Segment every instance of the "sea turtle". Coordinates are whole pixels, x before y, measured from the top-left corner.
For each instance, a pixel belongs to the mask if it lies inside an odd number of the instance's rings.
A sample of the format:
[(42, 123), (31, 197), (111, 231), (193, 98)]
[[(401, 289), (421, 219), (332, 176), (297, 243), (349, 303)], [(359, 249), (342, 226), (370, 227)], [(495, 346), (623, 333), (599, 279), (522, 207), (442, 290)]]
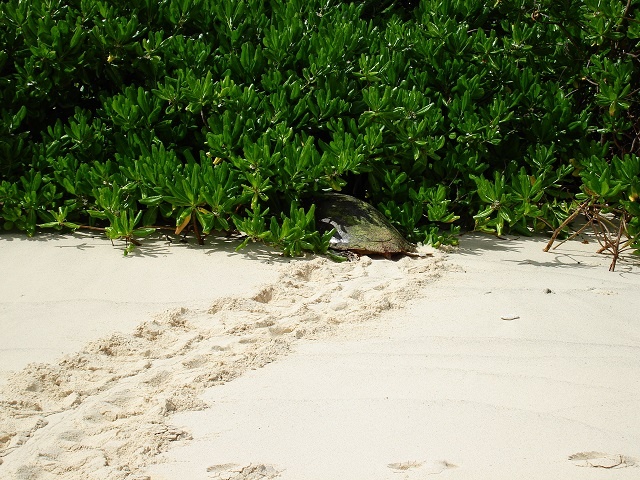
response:
[(329, 193), (322, 196), (315, 200), (316, 210), (316, 218), (319, 222), (318, 227), (322, 230), (327, 231), (333, 228), (335, 232), (330, 240), (330, 248), (341, 251), (353, 252), (359, 255), (364, 254), (378, 254), (389, 258), (395, 254), (415, 254), (416, 246), (407, 241), (389, 221), (377, 210), (369, 204), (357, 198), (345, 194)]

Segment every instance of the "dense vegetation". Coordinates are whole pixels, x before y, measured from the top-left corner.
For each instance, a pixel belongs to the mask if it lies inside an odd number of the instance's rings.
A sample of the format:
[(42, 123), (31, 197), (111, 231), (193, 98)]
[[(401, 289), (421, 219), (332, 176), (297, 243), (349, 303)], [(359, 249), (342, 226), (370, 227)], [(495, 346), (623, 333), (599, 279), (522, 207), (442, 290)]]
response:
[(555, 229), (585, 200), (625, 216), (625, 226), (638, 247), (640, 172), (640, 17), (639, 0), (424, 0), (420, 1), (244, 0), (6, 0), (0, 6), (0, 219), (6, 229), (20, 229), (31, 235), (39, 228), (74, 229), (81, 225), (104, 227), (110, 238), (136, 239), (164, 223), (200, 238), (212, 231), (239, 231), (296, 255), (303, 250), (326, 251), (328, 238), (315, 230), (313, 199), (320, 191), (341, 190), (366, 199), (388, 216), (411, 241), (448, 242), (460, 227), (523, 233)]

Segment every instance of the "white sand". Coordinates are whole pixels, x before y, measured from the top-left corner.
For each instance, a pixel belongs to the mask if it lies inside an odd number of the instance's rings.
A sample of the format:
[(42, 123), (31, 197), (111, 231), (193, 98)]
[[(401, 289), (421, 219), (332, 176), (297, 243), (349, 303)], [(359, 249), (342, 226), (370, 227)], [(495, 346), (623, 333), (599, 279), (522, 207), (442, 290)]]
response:
[(238, 244), (216, 239), (203, 248), (178, 242), (146, 241), (144, 247), (128, 257), (122, 255), (122, 243), (116, 243), (116, 248), (102, 237), (81, 233), (71, 236), (44, 234), (31, 239), (23, 235), (0, 233), (0, 264), (3, 268), (0, 283), (0, 318), (2, 329), (0, 340), (0, 384), (9, 372), (22, 368), (31, 362), (53, 362), (64, 353), (74, 352), (88, 342), (115, 331), (131, 331), (151, 314), (172, 307), (204, 308), (218, 295), (241, 294), (277, 277), (273, 263), (287, 262), (264, 248), (252, 245), (241, 253), (235, 253), (234, 248)]
[[(286, 262), (258, 248), (239, 255), (226, 245), (203, 249), (157, 246), (159, 254), (122, 259), (107, 241), (90, 240), (91, 250), (59, 249), (64, 262), (51, 253), (57, 241), (74, 246), (88, 242), (87, 237), (46, 242), (0, 239), (0, 258), (16, 276), (3, 275), (0, 285), (0, 326), (12, 336), (0, 339), (0, 352), (18, 369), (30, 361), (49, 362), (29, 365), (8, 380), (0, 398), (0, 479), (228, 479), (279, 478), (292, 480), (449, 478), (454, 479), (640, 479), (640, 323), (638, 319), (640, 266), (623, 261), (615, 274), (607, 271), (609, 259), (592, 253), (597, 247), (572, 241), (553, 253), (543, 253), (544, 240), (504, 240), (473, 234), (462, 238), (460, 252), (423, 259), (379, 260), (338, 264), (319, 258)], [(61, 289), (69, 284), (65, 314), (47, 314)], [(137, 294), (123, 285), (140, 285), (140, 276), (146, 279)], [(22, 270), (43, 272), (39, 276), (19, 275)], [(166, 310), (151, 318), (144, 312)]]

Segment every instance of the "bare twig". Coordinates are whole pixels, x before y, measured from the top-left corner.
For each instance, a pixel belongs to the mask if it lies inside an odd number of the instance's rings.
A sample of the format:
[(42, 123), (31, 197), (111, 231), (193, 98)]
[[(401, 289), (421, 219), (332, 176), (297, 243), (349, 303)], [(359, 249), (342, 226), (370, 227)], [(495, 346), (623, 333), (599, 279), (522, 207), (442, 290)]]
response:
[(625, 220), (623, 215), (620, 220), (619, 228), (617, 237), (614, 245), (613, 246), (613, 259), (609, 269), (609, 271), (615, 271), (615, 267), (619, 256), (620, 251), (619, 250), (620, 242), (623, 232), (626, 228)]
[(571, 240), (573, 239), (585, 230), (590, 226), (592, 226), (592, 220), (589, 220), (588, 222), (570, 236), (553, 247), (554, 250), (566, 242)]
[[(633, 239), (629, 233), (627, 227), (629, 215), (626, 211), (607, 207), (606, 205), (590, 204), (590, 201), (585, 201), (577, 207), (575, 211), (554, 231), (551, 239), (543, 251), (548, 251), (553, 245), (557, 237), (566, 226), (580, 214), (583, 214), (587, 220), (587, 223), (565, 240), (556, 245), (554, 249), (561, 245), (565, 242), (575, 237), (590, 226), (600, 246), (596, 253), (610, 252), (612, 256), (612, 261), (608, 271), (615, 271), (616, 265), (621, 253), (632, 246)], [(602, 210), (607, 210), (608, 213), (612, 213), (617, 216), (618, 221), (616, 222), (602, 215)]]
[(81, 225), (76, 229), (91, 230), (96, 231), (105, 232), (105, 228), (86, 225)]
[(579, 206), (577, 210), (566, 219), (554, 232), (551, 239), (547, 245), (542, 251), (548, 252), (555, 240), (562, 230), (578, 216), (584, 208), (588, 205), (589, 201), (585, 201)]

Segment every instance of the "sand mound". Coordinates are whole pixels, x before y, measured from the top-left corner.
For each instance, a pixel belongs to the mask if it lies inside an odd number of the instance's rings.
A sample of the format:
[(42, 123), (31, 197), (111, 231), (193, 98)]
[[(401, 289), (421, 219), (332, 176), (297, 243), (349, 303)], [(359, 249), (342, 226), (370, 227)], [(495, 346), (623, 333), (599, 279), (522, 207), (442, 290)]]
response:
[[(442, 256), (427, 258), (403, 258), (396, 262), (363, 258), (356, 262), (334, 263), (323, 258), (297, 261), (283, 267), (277, 281), (247, 295), (219, 298), (206, 310), (182, 308), (165, 312), (141, 324), (130, 334), (116, 333), (89, 344), (79, 352), (64, 358), (57, 364), (32, 364), (12, 377), (0, 395), (0, 477), (17, 479), (97, 479), (104, 480), (146, 478), (139, 474), (152, 457), (167, 449), (172, 442), (189, 439), (191, 434), (168, 424), (171, 413), (207, 408), (199, 396), (204, 389), (231, 381), (250, 369), (257, 369), (288, 353), (296, 342), (306, 338), (317, 338), (333, 334), (339, 324), (364, 322), (387, 310), (404, 306), (407, 301), (420, 295), (422, 286), (436, 278), (442, 268)], [(261, 466), (260, 474), (271, 475), (270, 467)], [(246, 478), (242, 467), (237, 472), (237, 478)]]

